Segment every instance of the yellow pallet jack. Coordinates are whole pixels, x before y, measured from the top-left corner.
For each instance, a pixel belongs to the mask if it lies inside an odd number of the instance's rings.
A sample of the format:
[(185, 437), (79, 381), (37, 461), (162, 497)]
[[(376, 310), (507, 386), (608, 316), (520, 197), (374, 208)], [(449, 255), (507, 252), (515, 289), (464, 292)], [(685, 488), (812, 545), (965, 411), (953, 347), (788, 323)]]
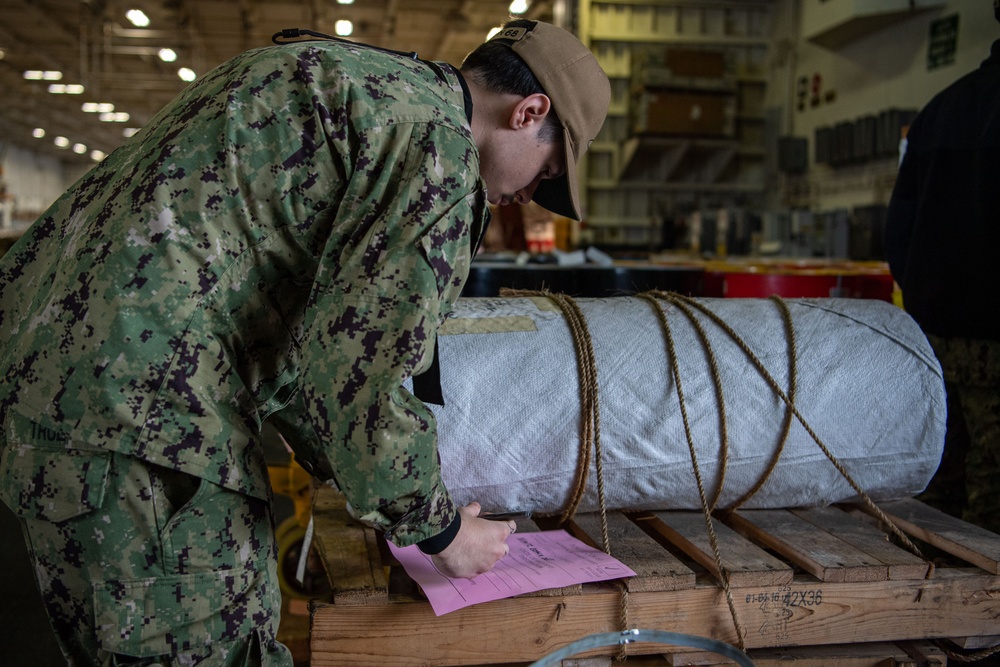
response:
[(312, 501), (316, 481), (295, 460), (294, 455), (290, 454), (288, 464), (269, 464), (268, 469), (273, 491), (276, 495), (283, 495), (291, 498), (295, 512), (276, 526), (275, 535), (278, 548), (278, 575), (281, 592), (286, 598), (304, 600), (323, 596), (330, 591), (330, 585), (325, 573), (321, 560), (314, 547), (310, 549), (303, 568), (300, 563), (312, 512)]

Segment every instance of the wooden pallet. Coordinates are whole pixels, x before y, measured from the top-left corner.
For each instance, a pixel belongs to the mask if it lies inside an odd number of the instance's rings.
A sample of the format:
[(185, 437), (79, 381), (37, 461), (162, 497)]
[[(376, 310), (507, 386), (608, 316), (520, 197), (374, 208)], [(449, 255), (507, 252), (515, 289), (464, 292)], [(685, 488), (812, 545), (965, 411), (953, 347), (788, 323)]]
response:
[[(947, 664), (944, 654), (927, 650), (924, 640), (958, 638), (957, 645), (972, 648), (1000, 643), (1000, 536), (952, 518), (912, 499), (879, 505), (886, 514), (925, 549), (926, 560), (892, 544), (873, 518), (856, 507), (743, 511), (713, 522), (747, 651), (761, 664), (844, 665)], [(496, 665), (530, 663), (590, 634), (621, 631), (622, 594), (615, 584), (589, 584), (475, 605), (438, 617), (388, 553), (378, 534), (350, 519), (337, 492), (327, 488), (318, 493), (315, 508), (316, 542), (332, 582), (332, 599), (312, 602), (311, 661), (312, 666)], [(664, 630), (718, 639), (737, 646), (736, 626), (725, 598), (701, 513), (671, 511), (608, 515), (612, 554), (638, 573), (627, 581), (629, 627)], [(728, 664), (716, 657), (683, 662), (691, 652), (647, 642), (628, 645), (629, 656), (654, 654), (671, 664)], [(821, 647), (812, 650), (856, 653), (861, 645), (891, 647), (902, 659), (883, 648), (868, 656), (807, 658), (802, 648), (798, 657), (773, 658), (774, 648)], [(569, 529), (576, 536), (595, 545), (600, 539), (599, 521), (595, 515), (579, 515)], [(592, 650), (564, 664), (606, 664), (617, 648)], [(522, 524), (519, 531), (538, 528)]]

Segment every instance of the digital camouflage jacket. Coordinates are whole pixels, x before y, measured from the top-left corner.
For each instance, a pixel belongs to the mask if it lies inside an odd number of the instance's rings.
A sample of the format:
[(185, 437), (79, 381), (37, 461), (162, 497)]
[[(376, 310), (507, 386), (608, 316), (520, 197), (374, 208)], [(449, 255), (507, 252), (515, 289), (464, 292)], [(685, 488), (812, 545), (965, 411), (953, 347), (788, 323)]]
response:
[[(334, 480), (360, 517), (383, 528), (396, 543), (408, 544), (436, 535), (453, 521), (456, 511), (441, 480), (433, 415), (400, 384), (430, 366), (437, 328), (461, 290), (487, 214), (485, 193), (467, 113), (466, 87), (455, 69), (356, 45), (310, 42), (252, 50), (224, 64), (193, 84), (124, 145), (85, 175), (36, 222), (0, 263), (0, 411), (5, 433), (69, 434), (80, 449), (62, 454), (98, 457), (111, 450), (182, 471), (256, 497), (268, 497), (267, 475), (259, 440), (261, 423), (271, 418), (295, 450), (299, 461), (320, 478)], [(6, 451), (4, 464), (34, 453)]]

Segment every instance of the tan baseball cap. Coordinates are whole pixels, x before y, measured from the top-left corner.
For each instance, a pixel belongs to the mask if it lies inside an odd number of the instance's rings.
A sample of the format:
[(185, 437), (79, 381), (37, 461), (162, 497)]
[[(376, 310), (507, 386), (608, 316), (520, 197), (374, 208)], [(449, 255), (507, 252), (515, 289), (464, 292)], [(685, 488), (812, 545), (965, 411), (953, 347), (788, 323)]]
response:
[(577, 220), (581, 219), (582, 208), (580, 204), (577, 170), (578, 163), (602, 127), (608, 112), (611, 95), (609, 80), (591, 51), (573, 34), (554, 25), (535, 21), (532, 28), (510, 27), (500, 30), (491, 40), (503, 40), (525, 62), (542, 86), (563, 126), (566, 160), (566, 173), (557, 179), (542, 180), (536, 189), (532, 199), (545, 208), (559, 215)]

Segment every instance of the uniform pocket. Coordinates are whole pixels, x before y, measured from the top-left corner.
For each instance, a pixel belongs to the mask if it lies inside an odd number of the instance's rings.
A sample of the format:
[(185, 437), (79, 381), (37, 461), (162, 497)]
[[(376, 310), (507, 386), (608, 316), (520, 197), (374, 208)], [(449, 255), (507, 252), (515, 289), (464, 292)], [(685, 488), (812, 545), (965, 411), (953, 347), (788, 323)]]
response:
[(5, 426), (6, 445), (0, 453), (0, 498), (19, 518), (60, 522), (100, 508), (107, 488), (110, 465), (110, 452), (79, 447), (68, 435), (12, 412), (8, 414)]
[(250, 568), (144, 579), (95, 582), (94, 597), (97, 638), (101, 649), (115, 654), (142, 658), (183, 653), (208, 654), (213, 646), (244, 639), (253, 632), (257, 623), (272, 611), (263, 609), (255, 594), (257, 584), (255, 572)]

